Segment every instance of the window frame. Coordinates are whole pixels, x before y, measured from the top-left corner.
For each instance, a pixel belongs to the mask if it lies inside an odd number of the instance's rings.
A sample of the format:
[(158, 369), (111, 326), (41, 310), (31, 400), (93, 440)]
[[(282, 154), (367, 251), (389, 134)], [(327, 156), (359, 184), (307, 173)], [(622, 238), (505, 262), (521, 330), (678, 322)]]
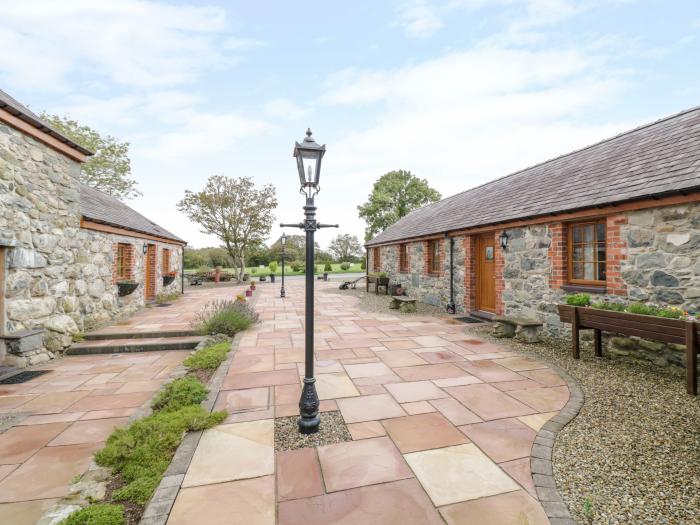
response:
[[(606, 218), (594, 219), (582, 221), (571, 222), (567, 224), (567, 283), (571, 285), (588, 286), (601, 288), (605, 288), (607, 284), (607, 262), (608, 244), (607, 239), (608, 235)], [(573, 256), (574, 246), (574, 238), (573, 231), (576, 226), (592, 225), (594, 234), (593, 247), (594, 259), (592, 262), (599, 268), (600, 263), (605, 264), (606, 276), (606, 280), (577, 279), (573, 277), (573, 270), (574, 260)], [(597, 226), (602, 224), (605, 228), (605, 237), (602, 244), (605, 250), (605, 261), (598, 260), (598, 247), (602, 242), (598, 238), (598, 230)]]
[(127, 280), (131, 279), (131, 270), (129, 267), (129, 253), (130, 245), (126, 243), (117, 243), (116, 272), (116, 280)]
[(439, 275), (441, 272), (441, 251), (440, 246), (441, 244), (440, 239), (433, 239), (427, 241), (427, 247), (429, 255), (428, 258), (428, 273), (434, 275)]
[(401, 243), (399, 246), (399, 271), (402, 272), (407, 273), (409, 270), (408, 247), (408, 243)]
[(374, 272), (380, 271), (381, 267), (381, 262), (380, 247), (374, 247), (373, 250), (373, 265), (372, 267)]

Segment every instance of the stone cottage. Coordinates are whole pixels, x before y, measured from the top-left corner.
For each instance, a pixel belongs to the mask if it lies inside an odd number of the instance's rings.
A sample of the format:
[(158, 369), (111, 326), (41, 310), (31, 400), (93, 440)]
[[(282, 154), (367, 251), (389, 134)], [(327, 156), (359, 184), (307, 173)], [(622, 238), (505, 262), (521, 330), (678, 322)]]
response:
[[(568, 293), (587, 292), (597, 299), (620, 300), (679, 305), (691, 311), (700, 311), (700, 108), (695, 108), (635, 129), (593, 145), (522, 170), (411, 212), (367, 243), (368, 272), (387, 272), (392, 282), (399, 283), (412, 295), (429, 304), (454, 307), (457, 311), (488, 318), (496, 314), (518, 314), (540, 319), (551, 333), (563, 332), (556, 307)], [(680, 352), (669, 358), (680, 362)]]
[(116, 199), (79, 182), (81, 164), (91, 153), (41, 122), (34, 113), (0, 90), (0, 363), (22, 366), (47, 360), (70, 345), (75, 334), (137, 310), (159, 293), (181, 291), (182, 255), (185, 242)]

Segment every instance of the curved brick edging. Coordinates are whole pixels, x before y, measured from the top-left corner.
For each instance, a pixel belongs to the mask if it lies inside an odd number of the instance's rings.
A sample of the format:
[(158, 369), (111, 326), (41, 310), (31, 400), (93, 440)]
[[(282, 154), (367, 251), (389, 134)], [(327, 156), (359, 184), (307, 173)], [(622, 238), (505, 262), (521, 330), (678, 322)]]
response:
[(539, 500), (552, 525), (576, 525), (566, 505), (557, 488), (553, 474), (552, 453), (557, 434), (577, 416), (584, 403), (584, 396), (583, 391), (576, 380), (569, 373), (557, 366), (539, 359), (557, 373), (566, 383), (570, 393), (569, 400), (562, 410), (542, 426), (535, 439), (531, 451), (531, 474)]

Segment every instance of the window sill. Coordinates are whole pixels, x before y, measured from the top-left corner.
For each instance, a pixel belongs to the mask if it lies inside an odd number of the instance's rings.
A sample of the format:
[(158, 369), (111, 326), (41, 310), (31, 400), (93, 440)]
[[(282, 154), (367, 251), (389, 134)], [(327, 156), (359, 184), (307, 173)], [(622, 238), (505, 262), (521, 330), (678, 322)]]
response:
[(561, 289), (567, 292), (582, 293), (603, 294), (607, 293), (606, 286), (578, 285), (569, 284), (561, 285)]

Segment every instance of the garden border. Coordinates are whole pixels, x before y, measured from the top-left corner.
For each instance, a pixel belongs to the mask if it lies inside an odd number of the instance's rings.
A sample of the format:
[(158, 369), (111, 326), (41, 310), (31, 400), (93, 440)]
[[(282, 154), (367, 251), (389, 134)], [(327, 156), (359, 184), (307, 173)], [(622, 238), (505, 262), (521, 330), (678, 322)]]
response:
[[(188, 432), (180, 443), (174, 455), (168, 468), (163, 475), (160, 483), (144, 510), (138, 525), (165, 525), (167, 521), (201, 437), (204, 430)], [(242, 330), (235, 335), (231, 343), (231, 349), (228, 353), (226, 359), (217, 369), (206, 386), (210, 392), (201, 405), (206, 411), (212, 412), (221, 387), (233, 361), (242, 337), (246, 330)], [(253, 296), (253, 300), (249, 301), (249, 306), (254, 307), (257, 302), (257, 296)]]
[(538, 498), (549, 520), (551, 525), (577, 525), (574, 520), (556, 485), (553, 473), (552, 455), (557, 435), (566, 426), (578, 415), (585, 401), (583, 390), (575, 379), (564, 369), (545, 360), (538, 358), (540, 362), (544, 363), (553, 370), (566, 382), (570, 395), (568, 402), (560, 412), (543, 425), (536, 436), (531, 451), (530, 471)]

